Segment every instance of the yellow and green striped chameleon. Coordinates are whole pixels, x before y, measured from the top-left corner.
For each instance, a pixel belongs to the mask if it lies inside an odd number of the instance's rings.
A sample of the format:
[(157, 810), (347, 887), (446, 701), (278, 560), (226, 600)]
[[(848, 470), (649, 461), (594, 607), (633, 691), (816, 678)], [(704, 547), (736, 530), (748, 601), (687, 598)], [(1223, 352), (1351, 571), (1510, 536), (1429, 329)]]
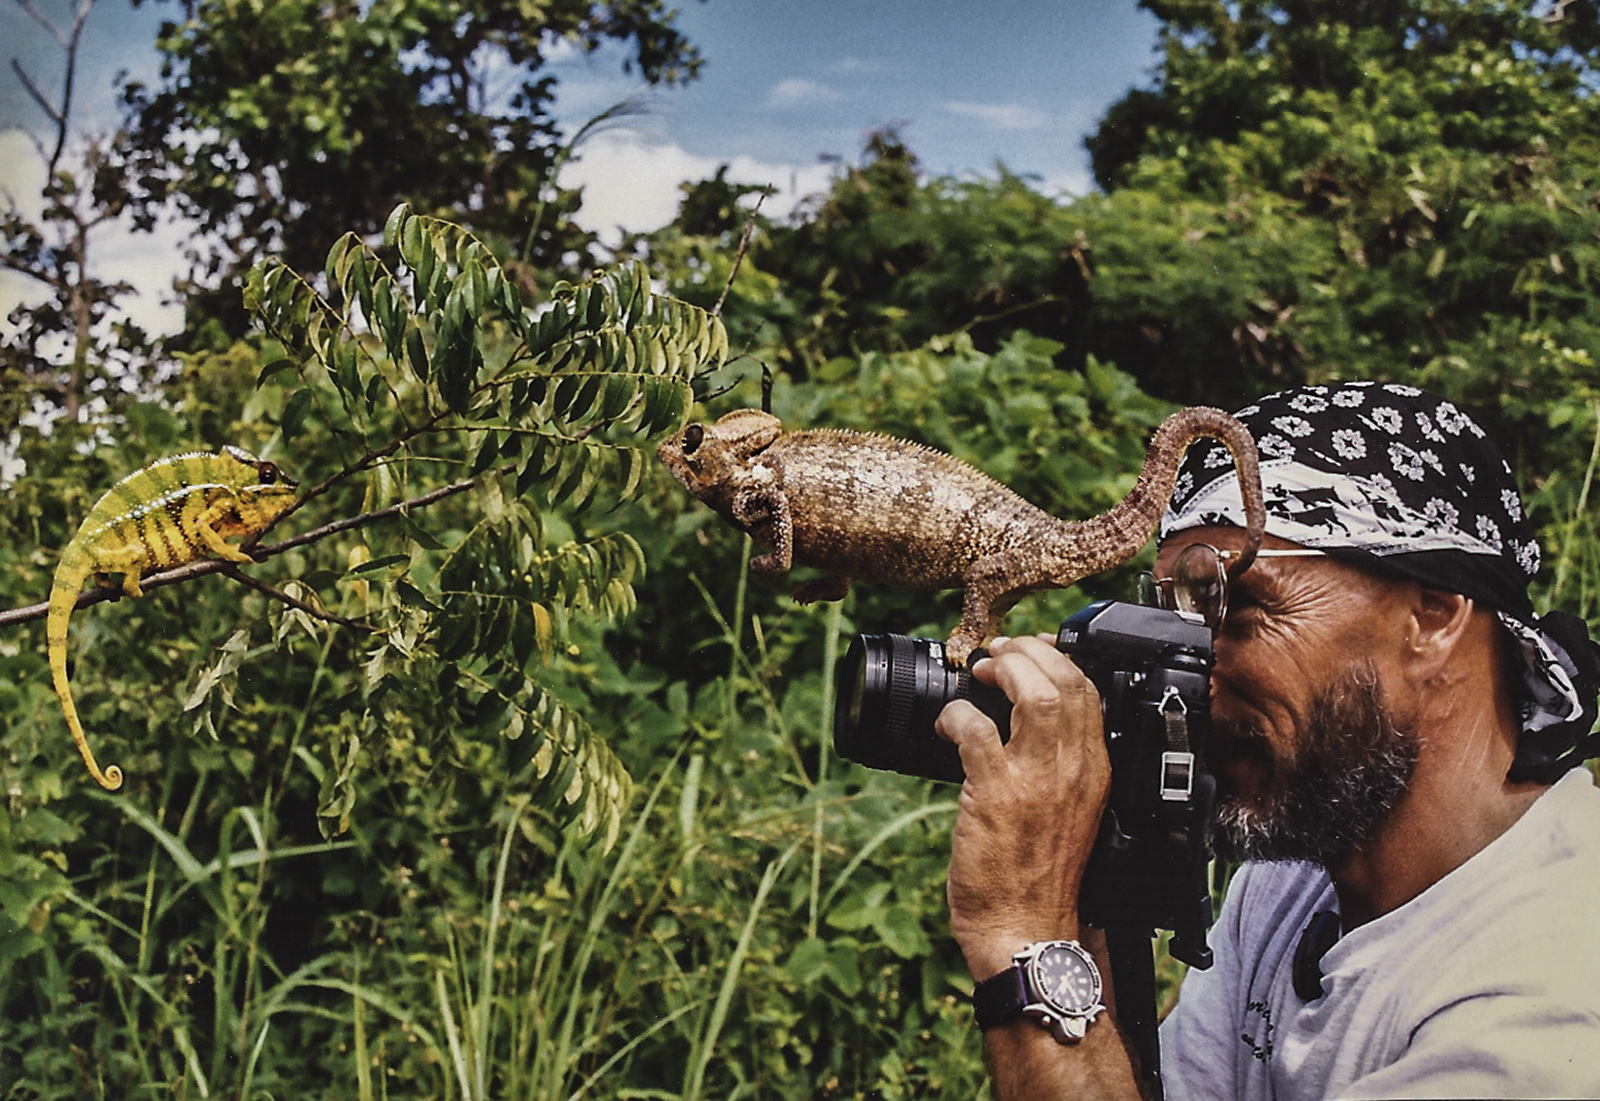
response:
[(68, 682), (66, 651), (69, 619), (84, 583), (92, 575), (121, 573), (123, 590), (129, 597), (141, 597), (140, 577), (145, 570), (175, 567), (211, 553), (231, 561), (249, 563), (255, 560), (224, 539), (231, 536), (256, 537), (296, 504), (295, 483), (274, 465), (231, 445), (216, 453), (189, 453), (157, 460), (121, 480), (100, 498), (58, 559), (49, 600), (47, 624), (48, 655), (54, 686), (71, 734), (91, 775), (102, 787), (113, 791), (122, 784), (122, 770), (113, 764), (102, 773), (85, 738)]

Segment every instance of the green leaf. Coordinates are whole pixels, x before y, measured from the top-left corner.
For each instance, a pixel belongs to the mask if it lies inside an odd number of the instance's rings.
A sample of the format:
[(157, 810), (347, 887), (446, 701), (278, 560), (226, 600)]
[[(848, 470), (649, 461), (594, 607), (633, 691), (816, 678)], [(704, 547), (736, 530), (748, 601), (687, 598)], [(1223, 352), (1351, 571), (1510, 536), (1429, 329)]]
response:
[(634, 380), (626, 375), (612, 374), (605, 379), (605, 393), (601, 406), (601, 419), (608, 421), (613, 421), (620, 417), (635, 397), (636, 389)]
[(892, 951), (903, 959), (918, 959), (931, 952), (932, 946), (916, 915), (907, 906), (893, 905), (879, 911), (873, 921), (873, 927), (885, 944)]
[(872, 926), (892, 885), (887, 882), (876, 882), (849, 895), (836, 904), (827, 915), (827, 923), (832, 927), (847, 931), (861, 930)]
[(401, 203), (395, 206), (387, 217), (383, 230), (383, 240), (385, 245), (389, 247), (396, 247), (399, 242), (402, 228), (410, 213), (409, 204)]
[(413, 326), (406, 334), (405, 339), (407, 361), (416, 378), (425, 383), (430, 377), (430, 362), (421, 331)]
[(297, 363), (294, 359), (287, 357), (281, 357), (270, 362), (263, 367), (257, 378), (257, 388), (261, 387), (271, 378), (282, 371), (296, 367)]
[[(423, 251), (427, 246), (427, 242), (420, 219), (413, 217), (405, 217), (400, 224), (399, 242), (401, 258), (415, 272), (419, 269), (422, 259)], [(395, 212), (399, 213), (400, 207)]]
[(799, 984), (808, 985), (818, 980), (828, 973), (830, 962), (830, 955), (828, 943), (816, 937), (809, 937), (799, 943), (791, 954), (785, 968), (791, 979)]
[(607, 377), (599, 374), (592, 374), (582, 379), (582, 384), (573, 400), (567, 419), (571, 421), (576, 421), (592, 417), (596, 411), (601, 387)]
[(410, 556), (403, 554), (393, 554), (372, 559), (348, 569), (343, 576), (347, 578), (363, 577), (387, 571), (395, 567), (405, 567), (410, 565)]
[(477, 635), (477, 617), (454, 610), (449, 616), (443, 619), (434, 642), (435, 651), (443, 661), (456, 661), (465, 657), (473, 650)]
[(491, 431), (486, 433), (482, 444), (479, 448), (469, 471), (470, 475), (475, 477), (492, 467), (499, 455), (500, 447), (499, 441), (495, 432)]
[(285, 444), (299, 434), (311, 408), (313, 393), (308, 387), (293, 392), (286, 403), (280, 424), (280, 431)]
[(828, 954), (828, 976), (838, 989), (849, 998), (859, 994), (863, 985), (859, 964), (859, 951), (848, 945), (841, 944), (833, 947)]
[(644, 472), (649, 463), (649, 458), (645, 452), (630, 448), (625, 448), (619, 452), (622, 468), (622, 484), (618, 490), (619, 500), (624, 501), (632, 498), (640, 483)]
[(556, 387), (550, 410), (552, 417), (558, 420), (566, 419), (584, 382), (581, 376), (569, 375), (562, 378)]
[(408, 606), (435, 613), (443, 611), (414, 586), (405, 580), (396, 580), (395, 585), (396, 592), (401, 602)]

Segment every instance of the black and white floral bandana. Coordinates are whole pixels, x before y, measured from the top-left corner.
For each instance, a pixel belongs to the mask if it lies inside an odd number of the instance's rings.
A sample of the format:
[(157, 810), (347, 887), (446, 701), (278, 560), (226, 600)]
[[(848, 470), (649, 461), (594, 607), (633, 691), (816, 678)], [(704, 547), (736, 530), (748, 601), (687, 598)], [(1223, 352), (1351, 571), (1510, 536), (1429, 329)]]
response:
[[(1525, 672), (1521, 703), (1523, 732), (1509, 778), (1549, 781), (1600, 750), (1593, 729), (1600, 681), (1600, 653), (1581, 618), (1558, 612), (1536, 617), (1526, 589), (1540, 565), (1540, 547), (1524, 514), (1511, 470), (1478, 425), (1450, 403), (1414, 387), (1394, 384), (1351, 383), (1304, 387), (1271, 395), (1236, 413), (1255, 438), (1260, 452), (1268, 533), (1308, 547), (1324, 549), (1463, 594), (1494, 610), (1517, 641)], [(1161, 528), (1161, 537), (1200, 525), (1244, 525), (1244, 512), (1231, 457), (1219, 443), (1202, 443), (1189, 450)]]

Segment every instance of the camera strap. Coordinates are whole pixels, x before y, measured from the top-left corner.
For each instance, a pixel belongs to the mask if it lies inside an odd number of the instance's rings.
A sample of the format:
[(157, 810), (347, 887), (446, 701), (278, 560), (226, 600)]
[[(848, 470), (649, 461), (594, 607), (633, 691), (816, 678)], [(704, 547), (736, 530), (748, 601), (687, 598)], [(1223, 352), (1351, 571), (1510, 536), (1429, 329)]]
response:
[(1195, 766), (1195, 756), (1190, 745), (1188, 730), (1188, 708), (1177, 688), (1169, 685), (1159, 705), (1165, 722), (1166, 744), (1161, 760), (1160, 794), (1163, 801), (1188, 803), (1193, 793)]

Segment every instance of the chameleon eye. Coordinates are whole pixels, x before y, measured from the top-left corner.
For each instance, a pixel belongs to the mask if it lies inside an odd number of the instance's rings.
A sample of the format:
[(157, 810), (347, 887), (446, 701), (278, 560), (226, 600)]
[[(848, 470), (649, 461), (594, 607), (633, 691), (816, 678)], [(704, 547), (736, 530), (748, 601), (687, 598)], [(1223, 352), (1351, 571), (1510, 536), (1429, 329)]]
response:
[(685, 455), (691, 454), (697, 450), (703, 441), (704, 433), (704, 427), (699, 424), (691, 424), (684, 431), (682, 442), (682, 450)]
[(258, 477), (262, 485), (274, 485), (279, 479), (279, 469), (272, 463), (263, 461), (257, 464)]

